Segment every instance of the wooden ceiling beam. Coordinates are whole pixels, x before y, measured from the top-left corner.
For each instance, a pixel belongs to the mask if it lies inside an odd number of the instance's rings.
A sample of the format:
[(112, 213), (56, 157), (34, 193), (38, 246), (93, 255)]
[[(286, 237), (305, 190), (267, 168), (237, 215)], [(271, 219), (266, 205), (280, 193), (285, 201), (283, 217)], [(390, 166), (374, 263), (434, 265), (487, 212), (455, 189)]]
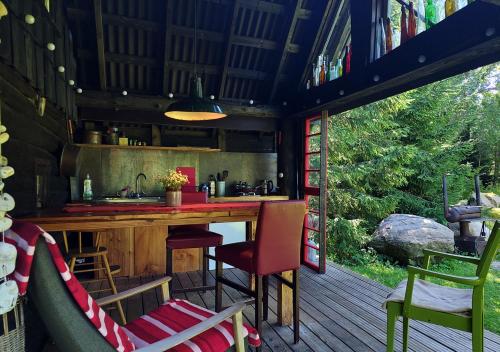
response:
[(229, 31), (227, 39), (227, 43), (225, 53), (223, 67), (220, 80), (220, 84), (219, 88), (218, 97), (222, 99), (224, 95), (224, 92), (227, 75), (228, 70), (229, 66), (230, 55), (232, 47), (232, 42), (235, 35), (234, 34), (240, 5), (240, 1), (244, 0), (235, 0), (234, 2), (233, 9), (229, 27)]
[(162, 91), (164, 96), (168, 95), (170, 90), (169, 83), (170, 79), (169, 70), (169, 59), (171, 43), (172, 32), (173, 12), (173, 0), (165, 0), (165, 19), (164, 42), (163, 70), (163, 74)]
[(318, 54), (321, 49), (320, 48), (325, 38), (324, 36), (326, 32), (329, 25), (331, 25), (332, 17), (336, 12), (336, 14), (340, 13), (340, 10), (344, 5), (345, 0), (328, 0), (320, 24), (316, 33), (314, 42), (312, 46), (301, 77), (298, 87), (302, 87), (305, 85), (308, 76), (311, 71), (310, 65), (315, 56)]
[[(76, 103), (78, 107), (114, 110), (114, 111), (121, 110), (149, 111), (164, 112), (170, 104), (174, 103), (177, 99), (171, 99), (159, 96), (129, 94), (126, 96), (121, 96), (119, 92), (114, 93), (110, 92), (92, 91), (86, 90), (83, 94), (77, 95)], [(255, 106), (250, 106), (222, 100), (217, 101), (228, 115), (247, 116), (251, 116), (263, 118), (278, 118), (283, 116), (283, 111), (280, 107), (267, 105)]]
[(296, 0), (296, 4), (295, 9), (291, 15), (289, 21), (289, 29), (286, 37), (284, 43), (279, 62), (276, 71), (271, 90), (271, 94), (269, 96), (269, 102), (273, 101), (281, 78), (281, 74), (285, 63), (288, 56), (287, 48), (291, 43), (297, 24), (298, 20), (298, 16), (303, 4), (303, 0)]
[(96, 34), (98, 63), (99, 81), (101, 90), (106, 90), (107, 86), (106, 77), (106, 64), (104, 46), (104, 33), (103, 29), (102, 8), (102, 0), (93, 0), (94, 9), (94, 13), (96, 29)]

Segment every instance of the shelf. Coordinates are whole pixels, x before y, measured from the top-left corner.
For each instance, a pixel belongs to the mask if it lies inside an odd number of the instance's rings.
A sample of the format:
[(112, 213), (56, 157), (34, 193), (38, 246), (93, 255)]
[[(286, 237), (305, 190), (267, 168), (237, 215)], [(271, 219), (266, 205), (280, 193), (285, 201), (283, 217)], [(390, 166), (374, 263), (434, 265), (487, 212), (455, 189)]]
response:
[(152, 146), (131, 146), (117, 145), (95, 144), (75, 144), (75, 146), (83, 148), (108, 149), (123, 149), (146, 150), (163, 150), (167, 151), (190, 152), (219, 152), (222, 150), (213, 148), (203, 147), (174, 147)]

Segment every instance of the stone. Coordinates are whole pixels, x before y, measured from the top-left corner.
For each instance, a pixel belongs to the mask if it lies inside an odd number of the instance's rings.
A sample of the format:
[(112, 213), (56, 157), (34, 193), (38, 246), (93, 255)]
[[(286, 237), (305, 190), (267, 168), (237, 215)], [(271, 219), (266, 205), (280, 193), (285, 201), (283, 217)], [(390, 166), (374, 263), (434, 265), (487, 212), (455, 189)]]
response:
[(423, 257), (423, 249), (430, 249), (445, 252), (454, 252), (454, 235), (453, 231), (431, 219), (426, 218), (414, 215), (402, 214), (392, 214), (381, 222), (373, 235), (370, 245), (378, 252), (389, 256), (403, 263), (407, 263), (411, 261), (415, 261)]
[[(490, 192), (488, 193), (480, 193), (481, 203), (482, 206), (490, 208), (496, 208), (500, 207), (500, 196), (494, 193)], [(472, 193), (469, 199), (469, 204), (477, 205), (476, 204), (476, 200), (475, 193)]]

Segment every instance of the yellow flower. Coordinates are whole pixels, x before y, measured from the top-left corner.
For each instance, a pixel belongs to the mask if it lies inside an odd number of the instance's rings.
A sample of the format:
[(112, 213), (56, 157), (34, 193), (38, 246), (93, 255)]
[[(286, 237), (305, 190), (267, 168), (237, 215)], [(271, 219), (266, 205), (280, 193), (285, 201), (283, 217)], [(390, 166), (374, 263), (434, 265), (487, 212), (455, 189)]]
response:
[(188, 177), (180, 172), (172, 169), (168, 169), (165, 175), (158, 175), (153, 178), (162, 184), (166, 191), (173, 191), (180, 190), (182, 186), (188, 182)]

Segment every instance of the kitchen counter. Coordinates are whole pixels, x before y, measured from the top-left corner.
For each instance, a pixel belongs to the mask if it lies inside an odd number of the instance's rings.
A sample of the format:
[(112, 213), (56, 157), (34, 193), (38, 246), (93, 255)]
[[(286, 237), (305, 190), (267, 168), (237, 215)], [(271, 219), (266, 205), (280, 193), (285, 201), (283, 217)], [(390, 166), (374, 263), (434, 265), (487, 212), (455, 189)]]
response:
[[(101, 240), (100, 244), (108, 249), (108, 255), (110, 262), (121, 266), (121, 275), (133, 277), (140, 276), (165, 274), (166, 264), (166, 252), (165, 241), (168, 236), (168, 226), (173, 225), (199, 224), (233, 222), (246, 222), (246, 239), (254, 239), (260, 200), (285, 200), (289, 197), (253, 197), (249, 200), (244, 197), (234, 197), (214, 198), (219, 202), (196, 204), (185, 204), (179, 207), (168, 207), (163, 204), (76, 204), (68, 205), (64, 210), (42, 211), (21, 219), (38, 225), (47, 231), (71, 231), (70, 235), (79, 232), (99, 233)], [(202, 258), (200, 249), (174, 250), (174, 272), (200, 270)], [(283, 297), (280, 310), (283, 315), (282, 323), (288, 323), (291, 310), (291, 297), (287, 287), (283, 287)], [(290, 272), (283, 274), (289, 278)]]
[(255, 196), (237, 196), (217, 197), (213, 197), (208, 199), (208, 203), (212, 203), (235, 202), (252, 202), (273, 201), (281, 201), (290, 199), (288, 196), (274, 195), (276, 196), (263, 196), (257, 195)]

